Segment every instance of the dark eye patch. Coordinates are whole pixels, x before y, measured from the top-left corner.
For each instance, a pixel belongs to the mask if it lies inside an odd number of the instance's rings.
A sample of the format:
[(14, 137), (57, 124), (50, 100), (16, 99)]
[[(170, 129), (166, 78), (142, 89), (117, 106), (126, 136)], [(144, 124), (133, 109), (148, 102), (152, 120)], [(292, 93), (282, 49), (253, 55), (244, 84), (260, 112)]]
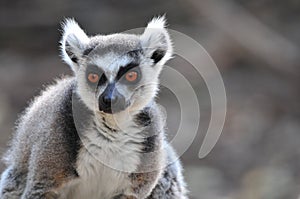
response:
[(86, 71), (86, 79), (87, 79), (89, 74), (91, 73), (98, 74), (100, 78), (96, 86), (95, 84), (94, 84), (89, 81), (87, 81), (90, 86), (93, 87), (98, 86), (96, 87), (103, 85), (107, 80), (107, 76), (106, 78), (105, 74), (102, 69), (95, 65), (88, 65)]
[(130, 70), (139, 66), (139, 64), (134, 62), (133, 62), (131, 63), (130, 63), (125, 66), (120, 67), (120, 68), (117, 74), (116, 79), (117, 80), (121, 79), (123, 75), (129, 71)]
[(100, 86), (106, 83), (107, 79), (104, 73), (101, 75), (101, 76), (97, 86)]

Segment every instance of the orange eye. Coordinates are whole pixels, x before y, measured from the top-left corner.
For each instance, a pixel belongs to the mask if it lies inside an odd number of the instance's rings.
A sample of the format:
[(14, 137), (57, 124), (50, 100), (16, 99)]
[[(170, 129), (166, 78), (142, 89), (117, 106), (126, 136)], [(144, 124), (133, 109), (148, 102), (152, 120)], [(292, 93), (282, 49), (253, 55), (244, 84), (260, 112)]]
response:
[(131, 71), (127, 73), (126, 73), (125, 77), (128, 82), (135, 82), (133, 81), (137, 80), (138, 76), (138, 73), (135, 71)]
[(99, 75), (94, 73), (90, 73), (88, 76), (88, 80), (92, 83), (95, 83), (99, 81)]

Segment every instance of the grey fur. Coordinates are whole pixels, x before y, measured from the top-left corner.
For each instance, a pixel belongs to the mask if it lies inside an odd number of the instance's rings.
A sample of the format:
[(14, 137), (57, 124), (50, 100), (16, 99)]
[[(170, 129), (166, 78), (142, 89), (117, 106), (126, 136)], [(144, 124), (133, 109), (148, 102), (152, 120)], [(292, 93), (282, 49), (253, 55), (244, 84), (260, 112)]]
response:
[[(165, 117), (159, 106), (154, 101), (158, 88), (159, 81), (158, 77), (164, 64), (172, 56), (172, 45), (168, 34), (165, 28), (164, 18), (156, 18), (151, 21), (142, 35), (115, 34), (106, 36), (98, 35), (90, 38), (85, 34), (75, 21), (67, 19), (64, 25), (64, 34), (61, 42), (63, 59), (69, 64), (74, 72), (74, 77), (65, 77), (46, 89), (39, 97), (35, 98), (18, 122), (15, 135), (10, 148), (5, 157), (7, 168), (2, 174), (0, 184), (0, 199), (80, 199), (85, 198), (118, 199), (156, 199), (160, 198), (173, 199), (187, 199), (187, 193), (183, 179), (181, 165), (173, 149), (165, 140)], [(98, 102), (107, 85), (115, 83), (115, 88), (127, 103), (125, 109), (110, 113), (101, 110), (101, 106)], [(141, 78), (135, 85), (125, 84), (115, 80), (119, 70), (130, 63), (138, 64)], [(88, 65), (96, 65), (105, 75), (106, 80), (103, 84), (93, 87), (87, 83), (86, 73)]]

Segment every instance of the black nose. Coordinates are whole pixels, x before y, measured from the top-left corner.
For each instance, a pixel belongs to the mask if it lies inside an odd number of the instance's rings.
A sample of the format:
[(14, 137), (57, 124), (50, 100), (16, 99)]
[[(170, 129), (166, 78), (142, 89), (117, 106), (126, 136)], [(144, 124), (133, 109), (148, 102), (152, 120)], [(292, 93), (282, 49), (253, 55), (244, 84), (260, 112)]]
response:
[(119, 93), (115, 87), (115, 84), (108, 84), (106, 88), (99, 98), (99, 110), (104, 112), (107, 113), (115, 113), (125, 109), (126, 107), (125, 98)]
[(108, 95), (103, 95), (101, 101), (102, 99), (103, 104), (106, 106), (111, 106), (117, 103), (118, 99), (118, 96), (116, 95), (110, 94), (106, 94)]
[(115, 92), (115, 84), (108, 84), (106, 88), (102, 94), (101, 95), (99, 101), (100, 105), (105, 108), (111, 108), (112, 106), (113, 105), (117, 103), (118, 99), (118, 94), (116, 90)]

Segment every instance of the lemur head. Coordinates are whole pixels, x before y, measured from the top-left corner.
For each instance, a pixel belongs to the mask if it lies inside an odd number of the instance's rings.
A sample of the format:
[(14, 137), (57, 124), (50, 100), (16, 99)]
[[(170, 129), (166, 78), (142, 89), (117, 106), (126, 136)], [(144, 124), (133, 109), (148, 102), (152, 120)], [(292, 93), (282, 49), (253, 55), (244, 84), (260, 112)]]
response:
[(77, 81), (77, 93), (89, 109), (107, 114), (117, 113), (125, 110), (134, 111), (142, 110), (146, 105), (152, 101), (158, 91), (159, 75), (163, 66), (172, 55), (172, 46), (169, 34), (165, 28), (165, 20), (162, 16), (161, 18), (154, 18), (147, 26), (143, 34), (139, 35), (131, 34), (119, 34), (88, 36), (85, 33), (74, 20), (70, 19), (65, 20), (63, 27), (63, 36), (61, 42), (61, 48), (63, 60), (71, 67), (75, 74)]

